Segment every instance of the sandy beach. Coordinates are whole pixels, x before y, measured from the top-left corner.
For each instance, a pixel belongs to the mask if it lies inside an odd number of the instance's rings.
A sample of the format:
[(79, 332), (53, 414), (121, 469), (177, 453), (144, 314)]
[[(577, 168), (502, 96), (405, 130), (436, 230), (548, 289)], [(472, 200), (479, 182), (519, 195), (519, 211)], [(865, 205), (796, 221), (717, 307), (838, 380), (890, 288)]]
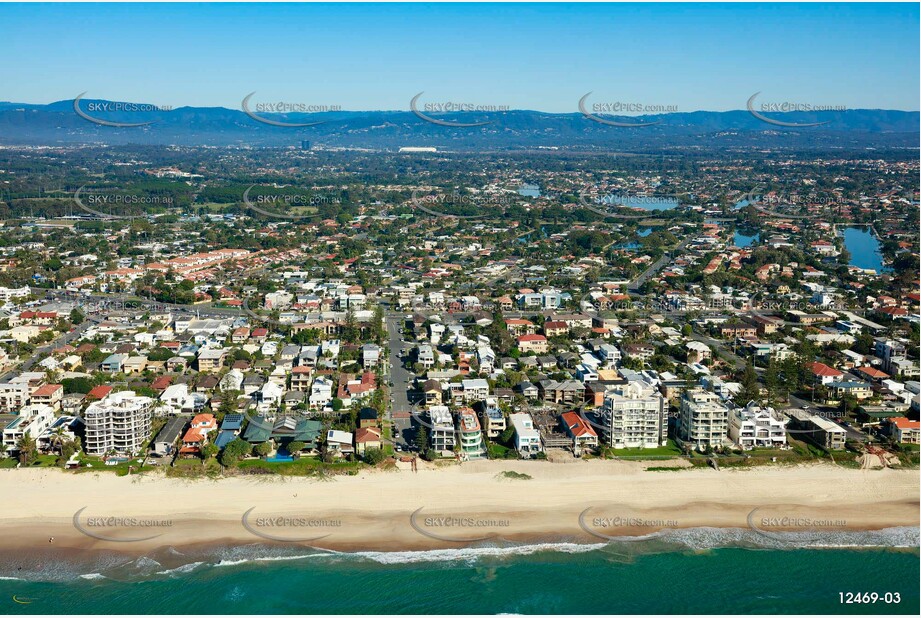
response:
[[(159, 473), (119, 478), (107, 472), (73, 474), (55, 470), (0, 470), (2, 550), (63, 548), (143, 552), (159, 548), (212, 544), (269, 543), (297, 544), (340, 550), (398, 550), (458, 547), (483, 540), (601, 542), (606, 536), (641, 535), (667, 528), (761, 528), (767, 533), (789, 530), (868, 530), (919, 525), (919, 472), (915, 470), (857, 470), (825, 465), (724, 470), (645, 471), (648, 463), (600, 461), (566, 463), (482, 461), (418, 471), (371, 471), (324, 480), (284, 477), (243, 477), (189, 481), (166, 478)], [(531, 476), (525, 479), (510, 479), (502, 473), (509, 471)]]

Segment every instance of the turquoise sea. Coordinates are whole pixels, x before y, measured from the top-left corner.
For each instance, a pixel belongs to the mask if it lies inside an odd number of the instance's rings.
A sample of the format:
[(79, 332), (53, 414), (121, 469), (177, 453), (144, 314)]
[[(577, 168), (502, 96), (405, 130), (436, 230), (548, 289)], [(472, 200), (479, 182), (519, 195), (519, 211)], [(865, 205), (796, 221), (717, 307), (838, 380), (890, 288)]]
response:
[[(683, 533), (685, 538), (591, 545), (569, 543), (411, 552), (373, 552), (345, 553), (250, 546), (209, 550), (209, 556), (196, 556), (169, 549), (160, 554), (131, 560), (113, 555), (86, 562), (5, 556), (0, 583), (4, 614), (106, 614), (116, 613), (215, 614), (413, 614), (497, 614), (591, 614), (858, 613), (919, 614), (919, 558), (916, 528), (887, 531), (889, 547), (791, 549), (760, 546), (744, 535), (732, 537), (721, 531), (702, 529)], [(900, 593), (899, 604), (841, 605), (840, 592)]]

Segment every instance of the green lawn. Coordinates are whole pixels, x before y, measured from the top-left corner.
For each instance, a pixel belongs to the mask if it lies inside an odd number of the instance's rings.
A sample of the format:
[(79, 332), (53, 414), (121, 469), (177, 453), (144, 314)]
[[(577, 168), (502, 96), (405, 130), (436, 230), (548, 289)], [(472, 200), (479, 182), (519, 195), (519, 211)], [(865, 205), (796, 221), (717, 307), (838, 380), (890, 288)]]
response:
[[(156, 470), (155, 466), (142, 466), (135, 461), (141, 457), (134, 457), (125, 462), (110, 466), (106, 465), (101, 458), (97, 457), (84, 456), (79, 459), (81, 466), (73, 471), (78, 473), (103, 471), (106, 472), (113, 472), (118, 476), (126, 476), (129, 472), (129, 465), (132, 469), (131, 474)], [(86, 465), (91, 463), (92, 467)]]
[(508, 459), (517, 458), (517, 453), (512, 449), (490, 441), (487, 442), (488, 450), (488, 455), (490, 459)]
[(383, 449), (382, 449), (385, 456), (390, 457), (394, 456), (394, 448), (391, 442), (392, 438), (392, 428), (390, 424), (385, 424), (382, 428)]
[(682, 456), (683, 452), (675, 443), (673, 440), (669, 439), (666, 445), (655, 448), (639, 449), (618, 449), (609, 451), (612, 456), (617, 457), (640, 459), (648, 458), (651, 459), (658, 459), (672, 457)]

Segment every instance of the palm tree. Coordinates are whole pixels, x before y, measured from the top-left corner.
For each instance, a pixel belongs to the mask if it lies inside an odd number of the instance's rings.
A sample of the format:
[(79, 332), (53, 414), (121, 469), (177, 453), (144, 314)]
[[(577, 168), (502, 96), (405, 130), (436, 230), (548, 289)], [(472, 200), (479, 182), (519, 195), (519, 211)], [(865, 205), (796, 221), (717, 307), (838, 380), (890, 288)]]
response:
[(50, 445), (52, 452), (56, 446), (59, 454), (63, 454), (64, 432), (64, 427), (59, 425), (52, 435), (50, 439)]
[(18, 451), (20, 462), (24, 464), (29, 462), (35, 455), (36, 446), (35, 441), (29, 434), (24, 434), (18, 441), (16, 447)]

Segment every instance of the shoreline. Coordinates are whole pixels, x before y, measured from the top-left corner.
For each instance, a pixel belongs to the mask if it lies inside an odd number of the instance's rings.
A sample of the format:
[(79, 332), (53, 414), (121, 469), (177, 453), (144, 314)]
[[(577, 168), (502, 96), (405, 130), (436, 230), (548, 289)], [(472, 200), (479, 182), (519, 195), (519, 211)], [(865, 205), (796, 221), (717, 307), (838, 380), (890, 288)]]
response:
[[(0, 506), (0, 555), (34, 551), (46, 555), (111, 553), (136, 557), (176, 547), (195, 554), (221, 548), (261, 545), (285, 550), (310, 548), (344, 552), (399, 552), (456, 549), (499, 544), (529, 545), (549, 543), (602, 544), (612, 541), (647, 540), (704, 529), (741, 530), (768, 540), (791, 535), (834, 536), (919, 526), (918, 470), (853, 470), (825, 464), (743, 470), (690, 469), (675, 473), (648, 472), (639, 462), (593, 461), (576, 466), (539, 462), (482, 462), (416, 473), (375, 471), (323, 480), (299, 477), (240, 477), (191, 481), (156, 476), (120, 477), (101, 472), (76, 475), (56, 470), (13, 470), (0, 472), (0, 491), (6, 498)], [(505, 470), (532, 474), (529, 480), (510, 480), (500, 476)]]

